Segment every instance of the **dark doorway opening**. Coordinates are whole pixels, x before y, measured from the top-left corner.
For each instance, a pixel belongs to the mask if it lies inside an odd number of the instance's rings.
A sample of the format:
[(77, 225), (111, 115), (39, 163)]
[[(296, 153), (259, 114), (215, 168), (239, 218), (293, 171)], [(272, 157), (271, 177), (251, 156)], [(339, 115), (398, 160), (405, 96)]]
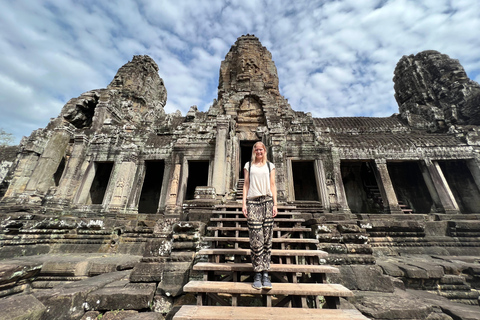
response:
[(480, 192), (467, 165), (466, 160), (457, 160), (455, 161), (438, 161), (447, 182), (462, 213), (480, 213)]
[(413, 213), (427, 213), (436, 212), (435, 205), (425, 182), (420, 168), (418, 162), (414, 161), (408, 162), (388, 162), (387, 165), (389, 173), (399, 204), (411, 209)]
[(342, 178), (348, 204), (352, 213), (384, 213), (383, 201), (375, 176), (374, 165), (371, 161), (342, 161), (341, 166)]
[(113, 167), (113, 162), (96, 162), (95, 165), (95, 175), (89, 192), (90, 196), (91, 204), (102, 204), (108, 185), (112, 171)]
[(164, 173), (164, 161), (145, 161), (145, 176), (140, 197), (138, 208), (138, 213), (157, 213), (159, 205), (160, 198)]
[(63, 174), (65, 167), (65, 158), (62, 157), (62, 159), (56, 171), (53, 176), (55, 186), (58, 187), (59, 185), (60, 180)]
[(251, 161), (252, 151), (253, 145), (258, 141), (241, 141), (240, 144), (240, 179), (244, 179), (244, 167), (247, 162)]
[(207, 161), (188, 161), (188, 174), (186, 194), (185, 199), (190, 200), (194, 199), (194, 194), (196, 186), (207, 186), (208, 182), (209, 162)]
[(319, 201), (318, 191), (317, 187), (316, 178), (313, 161), (292, 161), (292, 170), (294, 186), (295, 201)]

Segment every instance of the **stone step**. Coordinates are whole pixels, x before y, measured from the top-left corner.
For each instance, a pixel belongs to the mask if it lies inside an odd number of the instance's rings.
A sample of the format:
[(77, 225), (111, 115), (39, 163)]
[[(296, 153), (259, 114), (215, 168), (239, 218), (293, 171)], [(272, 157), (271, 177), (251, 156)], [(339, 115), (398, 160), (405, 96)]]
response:
[[(220, 215), (242, 215), (243, 217), (243, 213), (241, 210), (237, 211), (219, 210), (213, 212)], [(292, 211), (281, 211), (279, 210), (277, 217), (279, 216), (290, 215), (301, 215), (301, 213), (300, 212)]]
[(251, 307), (239, 307), (217, 306), (201, 306), (183, 305), (173, 318), (173, 320), (209, 320), (213, 319), (220, 320), (233, 320), (246, 319), (269, 320), (273, 319), (278, 320), (289, 320), (293, 319), (312, 320), (316, 319), (329, 320), (369, 320), (357, 310), (353, 309), (318, 309), (296, 308)]
[(347, 297), (352, 297), (354, 293), (342, 285), (338, 284), (312, 283), (273, 283), (273, 288), (269, 290), (258, 290), (253, 288), (251, 283), (214, 281), (191, 281), (184, 286), (184, 292), (201, 293), (214, 293), (237, 294), (266, 295), (310, 296)]
[[(287, 264), (270, 264), (270, 272), (305, 273), (339, 273), (339, 269), (331, 266), (323, 265), (309, 265)], [(228, 272), (232, 271), (253, 272), (253, 268), (251, 263), (218, 263), (198, 262), (193, 268), (194, 270), (201, 271), (221, 271)]]
[[(242, 210), (242, 203), (236, 202), (232, 202), (228, 203), (219, 205), (216, 206), (217, 209), (236, 209), (240, 211)], [(279, 203), (277, 207), (279, 211), (284, 210), (291, 210), (296, 209), (296, 206), (283, 204)]]
[[(320, 242), (316, 239), (304, 238), (272, 238), (272, 242), (274, 243), (293, 244), (317, 244)], [(204, 237), (203, 240), (209, 242), (230, 242), (245, 243), (249, 243), (250, 239), (247, 237)]]
[[(247, 219), (245, 218), (211, 218), (210, 221), (213, 222), (247, 222)], [(274, 218), (274, 222), (282, 222), (301, 223), (306, 221), (304, 219), (294, 218)]]
[[(275, 232), (279, 232), (277, 231), (284, 232), (310, 232), (312, 228), (300, 227), (293, 227), (289, 228), (285, 227), (274, 227), (273, 230)], [(211, 226), (213, 227), (207, 227), (207, 230), (212, 231), (248, 231), (248, 227), (217, 227)]]
[[(310, 257), (314, 257), (325, 258), (329, 255), (327, 252), (320, 250), (292, 250), (272, 249), (272, 256), (278, 256), (293, 257), (297, 256)], [(198, 251), (199, 256), (200, 255), (250, 255), (251, 253), (250, 249), (230, 249), (215, 248), (211, 249), (202, 249)]]

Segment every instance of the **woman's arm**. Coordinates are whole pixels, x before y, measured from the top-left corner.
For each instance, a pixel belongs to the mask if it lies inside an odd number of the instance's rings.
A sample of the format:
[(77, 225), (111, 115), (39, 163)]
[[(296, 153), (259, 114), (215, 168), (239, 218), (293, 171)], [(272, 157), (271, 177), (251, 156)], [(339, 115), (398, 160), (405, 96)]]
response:
[(272, 193), (273, 203), (274, 203), (273, 212), (273, 217), (274, 217), (278, 214), (277, 201), (277, 192), (275, 180), (275, 167), (270, 173), (270, 189)]
[(249, 188), (249, 182), (250, 184), (249, 178), (249, 174), (248, 170), (244, 168), (244, 182), (242, 200), (242, 210), (243, 214), (247, 219), (248, 217), (248, 215), (246, 201)]

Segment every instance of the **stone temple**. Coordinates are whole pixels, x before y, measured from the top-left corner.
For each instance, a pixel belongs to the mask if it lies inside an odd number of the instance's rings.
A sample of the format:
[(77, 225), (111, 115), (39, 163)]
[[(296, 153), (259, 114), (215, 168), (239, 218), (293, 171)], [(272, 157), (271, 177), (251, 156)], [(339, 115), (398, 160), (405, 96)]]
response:
[[(317, 118), (308, 113), (295, 111), (279, 91), (279, 81), (272, 55), (253, 34), (239, 37), (221, 63), (217, 98), (205, 113), (192, 106), (186, 115), (164, 112), (168, 93), (155, 62), (149, 56), (137, 56), (120, 68), (107, 88), (92, 90), (68, 101), (57, 118), (23, 139), (19, 146), (0, 149), (0, 306), (7, 319), (88, 319), (109, 315), (113, 319), (193, 319), (208, 307), (227, 308), (233, 313), (254, 312), (256, 320), (276, 307), (304, 307), (294, 310), (297, 316), (336, 308), (339, 313), (330, 319), (480, 319), (480, 85), (469, 79), (459, 62), (434, 50), (402, 57), (394, 70), (393, 82), (400, 113), (384, 118), (359, 117)], [(252, 294), (247, 284), (244, 291), (231, 293), (231, 285), (249, 283), (248, 256), (241, 216), (242, 170), (255, 141), (263, 141), (276, 168), (276, 180), (281, 214), (277, 220), (278, 254), (272, 258), (277, 269), (271, 271), (275, 292)], [(289, 285), (295, 282), (314, 287), (296, 293)], [(329, 283), (339, 288), (337, 293), (318, 291)], [(219, 286), (206, 294), (202, 285), (208, 282)], [(226, 309), (217, 309), (215, 320)]]

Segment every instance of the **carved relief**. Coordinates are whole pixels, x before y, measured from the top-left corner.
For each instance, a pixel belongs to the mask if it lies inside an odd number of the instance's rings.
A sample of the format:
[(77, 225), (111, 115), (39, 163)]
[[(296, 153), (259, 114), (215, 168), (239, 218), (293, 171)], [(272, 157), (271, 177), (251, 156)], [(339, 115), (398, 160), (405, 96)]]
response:
[(246, 96), (240, 103), (238, 110), (238, 122), (242, 123), (264, 123), (264, 113), (261, 105), (258, 100), (251, 96)]

